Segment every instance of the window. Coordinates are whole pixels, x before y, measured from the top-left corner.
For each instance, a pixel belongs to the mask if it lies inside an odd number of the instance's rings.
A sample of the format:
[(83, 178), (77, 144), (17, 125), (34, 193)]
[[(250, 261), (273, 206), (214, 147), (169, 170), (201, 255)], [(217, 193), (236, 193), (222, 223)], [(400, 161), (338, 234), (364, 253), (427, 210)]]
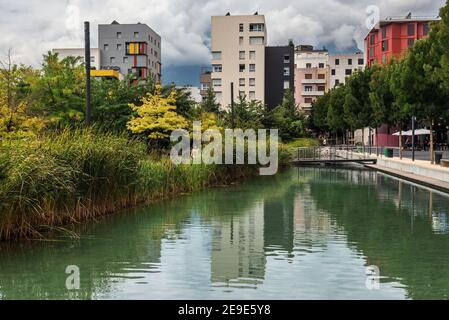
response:
[(370, 37), (370, 43), (371, 47), (373, 45), (375, 45), (375, 36), (373, 33)]
[(290, 55), (284, 55), (284, 63), (290, 63)]
[(313, 98), (312, 98), (308, 97), (310, 98), (305, 98), (304, 101), (306, 104), (310, 104), (313, 103)]
[(290, 67), (284, 67), (284, 76), (290, 76)]
[(93, 63), (95, 62), (95, 56), (91, 56), (90, 58), (90, 62)]
[(426, 36), (428, 35), (430, 30), (429, 25), (429, 23), (424, 23), (423, 26), (423, 35)]
[(139, 32), (134, 32), (134, 38), (139, 38)]
[(244, 32), (244, 24), (239, 24), (239, 32)]
[(251, 100), (255, 100), (256, 99), (255, 92), (256, 91), (250, 91), (249, 94), (249, 99)]
[(244, 85), (245, 87), (245, 79), (244, 78), (240, 78), (239, 81), (239, 86), (243, 87)]
[(306, 63), (306, 68), (310, 69), (311, 67), (312, 69), (312, 64), (310, 63)]
[(106, 52), (109, 48), (109, 45), (108, 44), (104, 44), (104, 49)]
[(288, 81), (284, 81), (284, 90), (290, 89), (290, 82)]
[(122, 44), (117, 44), (117, 49), (118, 51), (122, 50)]
[(335, 65), (340, 65), (340, 59), (335, 59)]
[(382, 51), (388, 51), (388, 40), (384, 40), (383, 42), (382, 40)]
[(250, 51), (249, 58), (251, 60), (255, 60), (256, 58), (256, 52), (254, 51)]
[(352, 59), (348, 59), (348, 65), (352, 65), (353, 61)]
[(110, 57), (110, 64), (114, 64), (115, 62), (115, 57)]
[(362, 58), (358, 59), (358, 65), (364, 65), (364, 60), (365, 59)]
[(410, 48), (414, 46), (415, 42), (414, 38), (408, 38), (408, 48)]
[(305, 74), (305, 79), (312, 79), (312, 74)]
[(250, 78), (249, 81), (249, 85), (250, 87), (254, 87), (255, 85), (255, 78)]
[(239, 44), (240, 46), (244, 45), (244, 38), (243, 37), (239, 37)]
[(249, 71), (251, 72), (255, 72), (256, 70), (256, 65), (254, 64), (250, 64), (249, 67)]
[(245, 72), (245, 64), (240, 64), (239, 67), (239, 72)]
[(325, 90), (325, 86), (318, 86), (318, 91), (320, 92), (324, 92)]
[(217, 100), (217, 101), (221, 101), (222, 99), (222, 93), (221, 91), (217, 91), (216, 93), (215, 91), (215, 96)]
[(250, 45), (263, 45), (264, 43), (264, 37), (250, 37), (249, 41)]
[(128, 57), (126, 56), (124, 57), (123, 58), (123, 63), (126, 63), (124, 64), (128, 63)]
[(212, 86), (215, 87), (221, 87), (222, 83), (222, 80), (220, 79), (212, 79)]
[(319, 68), (324, 68), (325, 66), (325, 64), (323, 63), (319, 63)]
[(340, 81), (341, 80), (337, 79), (335, 81), (335, 86), (339, 86), (340, 85)]
[(207, 83), (201, 83), (201, 85), (200, 89), (203, 91), (205, 91), (209, 89), (209, 84)]
[(245, 96), (245, 91), (239, 91), (239, 96), (240, 98), (244, 98)]
[(383, 27), (382, 30), (382, 39), (386, 39), (387, 37), (387, 27)]
[(305, 92), (309, 92), (313, 91), (313, 87), (311, 86), (305, 86)]
[(331, 71), (331, 75), (335, 76), (336, 74), (336, 69), (332, 69)]
[(126, 54), (131, 55), (137, 55), (146, 54), (147, 52), (147, 43), (131, 42), (133, 43), (126, 43)]
[(222, 58), (222, 52), (220, 51), (216, 51), (212, 52), (212, 59), (215, 60), (221, 60)]
[(214, 73), (221, 73), (222, 71), (222, 65), (220, 64), (216, 64), (218, 65), (212, 65), (212, 69)]
[(264, 30), (264, 24), (250, 24), (250, 29), (249, 27), (250, 32), (263, 32)]
[(370, 48), (369, 51), (369, 53), (370, 57), (374, 57), (375, 53), (375, 52), (374, 48)]
[(239, 59), (241, 60), (245, 60), (245, 51), (240, 51), (239, 54)]
[(385, 64), (387, 63), (387, 57), (384, 53), (382, 56), (382, 63)]
[(346, 69), (345, 71), (345, 75), (349, 76), (352, 75), (352, 69)]
[(415, 34), (415, 24), (413, 23), (409, 23), (407, 26), (407, 32), (408, 36), (414, 36)]
[(318, 79), (325, 79), (325, 74), (318, 74)]

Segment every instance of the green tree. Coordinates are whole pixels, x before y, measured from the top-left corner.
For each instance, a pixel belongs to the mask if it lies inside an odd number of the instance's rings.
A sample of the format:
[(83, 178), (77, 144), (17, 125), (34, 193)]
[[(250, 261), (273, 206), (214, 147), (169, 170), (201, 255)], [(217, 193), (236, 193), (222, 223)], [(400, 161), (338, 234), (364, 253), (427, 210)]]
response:
[(344, 107), (346, 95), (346, 86), (340, 86), (330, 91), (329, 104), (328, 112), (326, 121), (330, 129), (334, 131), (336, 136), (336, 140), (338, 140), (338, 132), (343, 132), (348, 128), (344, 115)]
[(220, 112), (220, 106), (217, 102), (215, 93), (211, 87), (207, 91), (205, 98), (203, 100), (200, 105), (200, 108), (202, 112), (212, 113), (219, 114)]
[(321, 96), (313, 103), (311, 121), (312, 119), (312, 124), (315, 129), (321, 132), (326, 132), (330, 130), (328, 125), (327, 118), (330, 101), (331, 92), (328, 92)]

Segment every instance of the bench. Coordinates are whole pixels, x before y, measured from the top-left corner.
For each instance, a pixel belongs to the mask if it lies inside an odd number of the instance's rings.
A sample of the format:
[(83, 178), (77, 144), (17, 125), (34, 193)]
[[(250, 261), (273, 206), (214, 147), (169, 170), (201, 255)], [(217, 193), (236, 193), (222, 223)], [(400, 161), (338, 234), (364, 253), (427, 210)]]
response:
[(441, 162), (441, 166), (444, 167), (449, 168), (449, 159), (442, 159)]

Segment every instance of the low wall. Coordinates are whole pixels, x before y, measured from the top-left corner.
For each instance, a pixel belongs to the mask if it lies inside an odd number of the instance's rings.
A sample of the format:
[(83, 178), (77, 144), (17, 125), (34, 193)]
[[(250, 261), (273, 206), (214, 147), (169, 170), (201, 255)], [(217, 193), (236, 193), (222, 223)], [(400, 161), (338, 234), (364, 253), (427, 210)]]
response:
[(449, 169), (442, 168), (436, 165), (424, 164), (416, 163), (418, 162), (413, 163), (410, 161), (402, 161), (398, 159), (378, 158), (378, 165), (400, 171), (402, 172), (414, 174), (423, 176), (437, 180), (440, 180), (445, 182), (449, 182)]

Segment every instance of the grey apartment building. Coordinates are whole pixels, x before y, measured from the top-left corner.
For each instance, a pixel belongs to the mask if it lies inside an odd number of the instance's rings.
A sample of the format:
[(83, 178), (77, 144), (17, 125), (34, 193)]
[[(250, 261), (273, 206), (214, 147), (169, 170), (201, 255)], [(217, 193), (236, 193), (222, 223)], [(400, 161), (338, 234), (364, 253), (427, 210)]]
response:
[(161, 37), (152, 29), (148, 25), (140, 23), (134, 24), (120, 24), (115, 21), (110, 24), (99, 24), (98, 30), (100, 57), (101, 64), (99, 69), (112, 69), (121, 73), (122, 75), (133, 74), (136, 79), (145, 79), (150, 78), (157, 82), (161, 82)]

